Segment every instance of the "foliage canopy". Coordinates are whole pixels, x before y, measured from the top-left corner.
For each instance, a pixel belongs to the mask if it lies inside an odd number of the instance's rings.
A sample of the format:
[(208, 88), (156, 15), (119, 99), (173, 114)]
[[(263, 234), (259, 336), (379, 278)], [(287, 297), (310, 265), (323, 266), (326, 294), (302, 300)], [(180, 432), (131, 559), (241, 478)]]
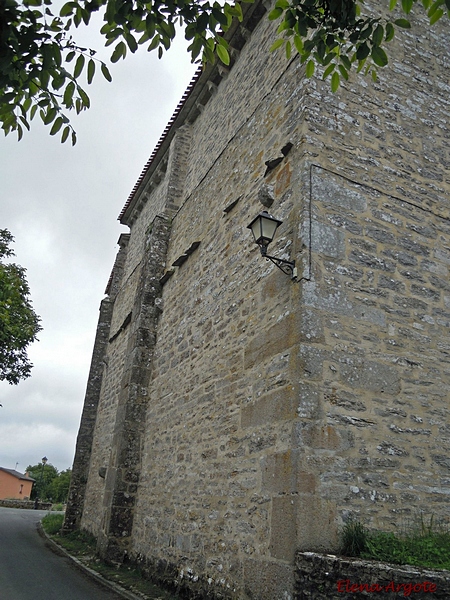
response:
[(32, 490), (31, 497), (34, 500), (37, 496), (41, 501), (48, 500), (57, 503), (66, 503), (69, 490), (71, 475), (71, 469), (59, 472), (57, 468), (50, 464), (45, 464), (41, 463), (34, 465), (29, 465), (26, 470), (33, 479), (35, 479), (35, 483)]
[(41, 329), (40, 320), (32, 308), (29, 298), (29, 289), (25, 275), (25, 269), (16, 264), (4, 262), (4, 259), (14, 255), (10, 245), (14, 239), (8, 230), (0, 229), (0, 380), (5, 380), (11, 384), (17, 384), (22, 379), (29, 377), (32, 366), (27, 355), (28, 345), (36, 339), (37, 334)]
[[(95, 51), (79, 46), (72, 36), (74, 28), (89, 24), (94, 13), (102, 11), (104, 22), (101, 31), (107, 46), (113, 45), (111, 62), (115, 63), (145, 45), (149, 51), (156, 50), (160, 58), (169, 47), (177, 34), (177, 25), (183, 27), (193, 61), (214, 62), (217, 58), (225, 64), (230, 62), (228, 43), (222, 33), (228, 31), (233, 19), (243, 20), (242, 4), (206, 0), (68, 0), (56, 15), (52, 0), (0, 0), (0, 121), (5, 134), (16, 131), (20, 139), (37, 112), (44, 124), (50, 126), (50, 135), (61, 133), (61, 141), (71, 140), (75, 144), (76, 134), (66, 114), (73, 109), (78, 113), (90, 107), (89, 97), (80, 83), (80, 77), (84, 72), (89, 85), (98, 69), (109, 82), (112, 78), (107, 65), (96, 58)], [(388, 64), (388, 57), (383, 46), (394, 38), (396, 28), (411, 28), (410, 21), (405, 17), (420, 3), (432, 25), (450, 10), (450, 0), (385, 0), (391, 13), (382, 6), (374, 13), (363, 16), (363, 0), (276, 0), (268, 19), (280, 21), (272, 50), (284, 47), (288, 59), (294, 51), (306, 66), (306, 76), (311, 77), (319, 64), (322, 68), (322, 77), (330, 79), (332, 91), (336, 91), (342, 79), (347, 80), (353, 67), (377, 79), (377, 70)], [(250, 4), (256, 0), (243, 0)]]

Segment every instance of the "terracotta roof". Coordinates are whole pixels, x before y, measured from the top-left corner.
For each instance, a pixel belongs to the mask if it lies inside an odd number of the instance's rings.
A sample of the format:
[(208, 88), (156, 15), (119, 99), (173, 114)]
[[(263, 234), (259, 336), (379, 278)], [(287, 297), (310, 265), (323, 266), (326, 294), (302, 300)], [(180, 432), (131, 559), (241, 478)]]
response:
[(0, 466), (0, 471), (6, 472), (7, 473), (17, 478), (17, 479), (30, 481), (34, 481), (36, 480), (32, 478), (25, 475), (13, 469), (9, 469), (1, 467)]

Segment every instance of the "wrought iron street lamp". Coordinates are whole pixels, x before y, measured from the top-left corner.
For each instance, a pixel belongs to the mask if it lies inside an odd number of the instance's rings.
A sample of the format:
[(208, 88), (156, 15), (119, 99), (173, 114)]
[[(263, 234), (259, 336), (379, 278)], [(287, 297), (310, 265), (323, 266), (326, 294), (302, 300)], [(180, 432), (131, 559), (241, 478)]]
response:
[(42, 497), (43, 486), (44, 472), (44, 470), (45, 466), (48, 461), (47, 457), (45, 456), (41, 459), (42, 465), (40, 483), (40, 488), (39, 492)]
[(268, 255), (267, 252), (268, 245), (272, 242), (278, 227), (282, 224), (281, 220), (275, 218), (266, 211), (263, 211), (258, 214), (248, 226), (248, 227), (252, 232), (255, 243), (260, 247), (261, 255), (275, 264), (278, 268), (291, 277), (291, 279), (296, 279), (297, 275), (297, 270), (295, 266), (295, 261), (290, 261), (280, 258)]

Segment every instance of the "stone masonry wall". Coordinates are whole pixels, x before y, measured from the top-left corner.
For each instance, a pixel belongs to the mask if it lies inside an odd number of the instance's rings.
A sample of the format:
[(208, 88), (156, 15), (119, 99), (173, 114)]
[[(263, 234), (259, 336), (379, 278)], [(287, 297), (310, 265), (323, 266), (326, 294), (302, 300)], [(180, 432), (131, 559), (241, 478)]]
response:
[[(89, 471), (91, 467), (91, 460), (95, 460), (97, 454), (93, 443), (95, 426), (99, 409), (99, 405), (103, 378), (105, 352), (110, 328), (113, 305), (109, 298), (103, 300), (100, 307), (100, 312), (84, 405), (76, 446), (75, 456), (74, 460), (63, 529), (68, 532), (80, 527), (85, 506), (86, 494), (90, 492), (91, 486), (87, 486)], [(86, 505), (87, 510), (89, 506), (89, 500)]]
[[(203, 149), (190, 157), (185, 203), (174, 219), (168, 264), (195, 240), (201, 244), (165, 285), (147, 420), (147, 433), (133, 539), (133, 553), (177, 565), (187, 579), (205, 578), (221, 590), (235, 589), (237, 594), (266, 599), (293, 594), (290, 577), (295, 549), (336, 549), (339, 525), (352, 513), (371, 526), (393, 528), (402, 514), (433, 510), (443, 518), (448, 516), (445, 499), (449, 491), (441, 448), (448, 445), (446, 396), (449, 385), (445, 342), (440, 350), (438, 339), (446, 322), (446, 294), (448, 222), (440, 216), (446, 199), (434, 214), (430, 198), (417, 195), (419, 179), (425, 192), (433, 183), (423, 181), (425, 158), (418, 148), (412, 160), (405, 143), (391, 135), (389, 145), (382, 143), (371, 121), (383, 121), (373, 113), (377, 104), (387, 128), (411, 126), (412, 135), (421, 135), (424, 119), (387, 110), (395, 93), (399, 102), (415, 102), (399, 95), (406, 82), (398, 76), (394, 89), (382, 84), (366, 92), (364, 83), (332, 98), (324, 85), (304, 82), (302, 69), (295, 63), (286, 66), (283, 77), (274, 78), (264, 51), (270, 25), (262, 22), (235, 65), (192, 129), (193, 147)], [(299, 260), (305, 280), (297, 285), (258, 258), (245, 227), (258, 210), (258, 193), (263, 185), (274, 187), (273, 214), (285, 220), (273, 253), (287, 258), (290, 254)], [(264, 161), (277, 155), (288, 141), (295, 147), (275, 171), (264, 178)], [(404, 172), (414, 169), (414, 177), (404, 183), (405, 173), (392, 167), (392, 152), (404, 156)], [(254, 77), (268, 68), (269, 76), (258, 86)], [(223, 209), (241, 195), (238, 205), (224, 216)], [(374, 92), (378, 99), (365, 106), (364, 99)], [(232, 105), (234, 110), (226, 119), (222, 112)], [(223, 135), (217, 136), (217, 122), (223, 123)], [(245, 85), (255, 91), (251, 97), (245, 93)]]
[[(267, 600), (295, 598), (294, 570), (296, 551), (335, 551), (339, 543), (339, 528), (353, 515), (369, 526), (393, 530), (404, 520), (423, 512), (445, 521), (450, 517), (447, 499), (450, 492), (448, 419), (449, 361), (449, 145), (448, 114), (449, 47), (443, 26), (405, 32), (406, 45), (392, 43), (390, 71), (377, 84), (357, 78), (332, 95), (326, 82), (304, 79), (304, 65), (269, 51), (275, 25), (263, 17), (198, 118), (179, 129), (156, 174), (138, 192), (136, 206), (128, 220), (131, 228), (124, 273), (115, 301), (105, 371), (97, 417), (82, 526), (98, 535), (101, 551), (112, 560), (130, 556), (154, 575), (210, 596)], [(148, 304), (153, 307), (150, 347), (139, 343), (139, 307), (146, 306), (142, 283), (144, 265), (149, 266), (146, 245), (157, 219), (172, 218), (167, 251), (158, 256), (153, 273), (168, 273)], [(270, 212), (284, 221), (269, 253), (298, 262), (298, 281), (294, 282), (259, 254), (246, 226), (272, 197)], [(266, 172), (266, 161), (280, 156), (289, 143), (290, 150), (277, 167)], [(140, 376), (130, 385), (130, 372)]]
[(377, 562), (304, 552), (297, 555), (296, 560), (296, 585), (295, 596), (296, 600), (341, 600), (345, 598), (375, 598), (380, 597), (386, 600), (391, 600), (408, 597), (417, 600), (437, 599), (446, 600), (450, 595), (449, 571), (436, 571), (403, 565), (395, 565)]
[[(109, 351), (112, 321), (114, 316), (115, 301), (120, 290), (129, 239), (128, 235), (122, 235), (119, 241), (120, 248), (111, 275), (108, 296), (101, 302), (99, 318), (84, 405), (78, 436), (63, 530), (68, 532), (82, 527), (97, 534), (101, 517), (100, 504), (103, 492), (103, 477), (99, 476), (100, 469), (104, 469), (108, 461), (110, 448), (109, 440), (111, 428), (116, 420), (114, 415), (117, 402), (113, 400), (117, 393), (117, 380), (110, 375), (120, 373), (120, 367), (117, 363), (117, 357)], [(99, 429), (104, 431), (99, 435)]]

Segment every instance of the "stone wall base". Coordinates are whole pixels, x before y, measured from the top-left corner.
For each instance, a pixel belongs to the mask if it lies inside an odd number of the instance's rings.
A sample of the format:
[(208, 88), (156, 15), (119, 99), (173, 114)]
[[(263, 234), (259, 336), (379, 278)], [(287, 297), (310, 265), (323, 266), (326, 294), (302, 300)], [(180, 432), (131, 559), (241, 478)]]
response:
[(199, 576), (193, 573), (189, 567), (183, 568), (163, 559), (144, 557), (131, 557), (132, 564), (138, 566), (144, 576), (156, 584), (164, 588), (176, 593), (182, 598), (186, 598), (192, 600), (234, 600), (241, 597), (227, 585), (225, 581), (216, 581), (211, 578)]
[(437, 571), (404, 565), (395, 565), (377, 562), (338, 557), (333, 555), (324, 555), (308, 552), (297, 553), (296, 562), (296, 591), (294, 596), (296, 600), (339, 600), (355, 598), (380, 598), (387, 600), (409, 597), (415, 600), (446, 599), (450, 598), (450, 571)]
[(39, 502), (37, 506), (35, 506), (35, 501), (31, 501), (13, 500), (15, 499), (8, 500), (0, 500), (0, 507), (10, 508), (31, 509), (47, 510), (51, 510), (52, 506), (52, 503), (46, 502)]

